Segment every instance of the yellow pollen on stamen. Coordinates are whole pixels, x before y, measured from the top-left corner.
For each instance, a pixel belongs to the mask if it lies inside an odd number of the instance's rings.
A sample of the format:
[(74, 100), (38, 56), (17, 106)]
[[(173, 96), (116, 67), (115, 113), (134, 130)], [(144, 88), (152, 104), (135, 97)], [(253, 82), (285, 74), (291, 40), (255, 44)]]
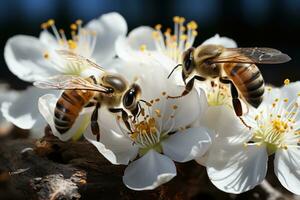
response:
[(158, 108), (157, 110), (156, 108), (155, 113), (157, 116), (157, 117), (161, 117), (161, 112)]
[(145, 51), (147, 50), (147, 46), (145, 44), (141, 44), (143, 45), (140, 45), (140, 51), (144, 52)]
[(288, 102), (288, 98), (285, 98), (284, 101), (286, 104)]
[(198, 27), (197, 23), (195, 21), (191, 21), (187, 24), (187, 28), (192, 30), (196, 30)]
[(195, 35), (195, 38), (198, 34), (198, 32), (197, 31), (193, 31), (192, 33), (194, 37)]
[(77, 47), (77, 43), (73, 40), (68, 40), (68, 44), (70, 49), (76, 49)]
[(77, 25), (73, 23), (70, 25), (70, 29), (73, 30), (77, 30)]
[(179, 23), (184, 23), (185, 22), (185, 18), (183, 17), (179, 17)]
[(287, 123), (277, 119), (275, 120), (273, 120), (272, 123), (274, 129), (278, 131), (278, 133), (283, 133), (288, 129), (288, 125)]
[(53, 19), (49, 19), (47, 22), (48, 26), (50, 26), (54, 25), (55, 21)]
[(284, 81), (284, 85), (288, 85), (290, 82), (290, 80), (289, 79), (285, 79)]
[(155, 101), (155, 102), (159, 102), (160, 100), (160, 98), (156, 98)]
[(164, 90), (164, 92), (162, 92), (162, 95), (165, 96), (167, 94)]
[(177, 105), (173, 105), (172, 107), (175, 111), (178, 107)]
[(173, 19), (174, 23), (179, 23), (180, 21), (180, 17), (178, 16), (174, 16)]
[(48, 23), (42, 23), (41, 26), (42, 29), (47, 29), (48, 27)]
[(45, 52), (43, 56), (45, 59), (49, 59), (49, 53), (47, 52)]
[(82, 20), (78, 19), (78, 21), (77, 19), (75, 23), (78, 25), (81, 25), (82, 24)]
[(155, 24), (155, 29), (157, 30), (161, 30), (162, 26), (161, 24), (157, 24), (156, 26)]

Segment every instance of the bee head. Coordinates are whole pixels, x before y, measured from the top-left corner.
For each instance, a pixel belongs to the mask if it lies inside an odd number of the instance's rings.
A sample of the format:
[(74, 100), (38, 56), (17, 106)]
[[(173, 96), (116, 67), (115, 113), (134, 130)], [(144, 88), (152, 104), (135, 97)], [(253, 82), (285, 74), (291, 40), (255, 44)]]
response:
[(138, 104), (138, 102), (140, 98), (141, 93), (141, 89), (140, 86), (135, 83), (133, 83), (125, 93), (123, 97), (123, 106), (127, 109), (131, 111), (133, 111), (137, 110)]

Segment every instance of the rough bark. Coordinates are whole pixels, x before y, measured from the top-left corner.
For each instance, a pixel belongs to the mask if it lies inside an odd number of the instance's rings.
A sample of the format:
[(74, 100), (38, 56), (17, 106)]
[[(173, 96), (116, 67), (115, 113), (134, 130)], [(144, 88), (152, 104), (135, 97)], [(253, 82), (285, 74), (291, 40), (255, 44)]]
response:
[[(265, 199), (269, 196), (268, 192), (262, 187), (257, 187), (253, 190), (240, 195), (232, 195), (224, 193), (215, 188), (209, 181), (204, 168), (193, 162), (182, 164), (177, 164), (178, 174), (175, 178), (168, 183), (152, 191), (147, 191), (137, 192), (126, 188), (122, 182), (122, 177), (125, 166), (116, 166), (111, 164), (104, 158), (100, 155), (93, 145), (84, 140), (76, 142), (62, 142), (52, 136), (47, 136), (42, 140), (38, 141), (31, 139), (0, 139), (0, 199), (11, 199), (15, 200), (22, 199), (37, 199), (41, 200), (52, 199), (112, 199), (177, 199)], [(284, 190), (279, 198), (284, 199), (292, 199), (291, 195)], [(278, 183), (271, 177), (271, 183), (277, 187)]]

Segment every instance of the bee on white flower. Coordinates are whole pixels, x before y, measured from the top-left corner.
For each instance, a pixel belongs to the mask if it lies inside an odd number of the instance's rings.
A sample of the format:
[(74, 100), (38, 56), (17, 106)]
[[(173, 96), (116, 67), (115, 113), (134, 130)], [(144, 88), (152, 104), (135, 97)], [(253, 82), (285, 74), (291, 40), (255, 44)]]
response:
[[(204, 113), (206, 104), (205, 101), (199, 99), (199, 96), (195, 90), (182, 99), (172, 100), (167, 100), (167, 95), (177, 92), (181, 89), (165, 78), (167, 71), (153, 60), (149, 59), (146, 65), (144, 62), (130, 62), (119, 60), (121, 67), (117, 69), (117, 72), (123, 75), (129, 80), (136, 80), (141, 88), (141, 98), (149, 103), (141, 103), (140, 113), (136, 119), (129, 116), (130, 131), (119, 115), (108, 112), (107, 109), (100, 109), (98, 117), (101, 132), (100, 141), (97, 140), (90, 127), (86, 125), (93, 110), (86, 109), (80, 114), (74, 125), (74, 129), (83, 131), (85, 138), (89, 141), (97, 148), (99, 152), (113, 164), (121, 164), (128, 165), (124, 173), (123, 181), (126, 186), (135, 190), (148, 190), (153, 189), (170, 180), (176, 175), (176, 167), (173, 161), (182, 162), (186, 162), (204, 154), (211, 143), (207, 128), (192, 125)], [(57, 98), (52, 95), (46, 95), (40, 98), (39, 107), (43, 115), (50, 125), (53, 124), (53, 120), (55, 105)]]
[[(61, 58), (56, 50), (68, 50), (86, 57), (108, 68), (112, 65), (113, 60), (116, 54), (114, 44), (118, 36), (127, 34), (127, 24), (123, 17), (117, 13), (108, 13), (83, 25), (82, 21), (78, 20), (74, 23), (70, 25), (70, 38), (67, 37), (67, 31), (57, 28), (54, 20), (51, 19), (41, 25), (42, 31), (39, 37), (24, 35), (17, 35), (10, 38), (5, 45), (4, 56), (7, 65), (11, 72), (24, 81), (33, 82), (39, 80), (44, 80), (51, 76), (58, 75), (74, 75), (87, 76), (98, 72), (91, 70), (84, 65), (80, 65)], [(7, 101), (2, 104), (1, 109), (6, 119), (10, 121), (17, 126), (23, 129), (30, 129), (34, 137), (41, 137), (45, 123), (36, 106), (39, 97), (46, 93), (59, 94), (59, 92), (51, 91), (46, 91), (33, 87), (29, 87), (14, 101)], [(16, 111), (15, 109), (17, 103), (21, 105), (27, 105)], [(30, 98), (30, 105), (27, 102)]]

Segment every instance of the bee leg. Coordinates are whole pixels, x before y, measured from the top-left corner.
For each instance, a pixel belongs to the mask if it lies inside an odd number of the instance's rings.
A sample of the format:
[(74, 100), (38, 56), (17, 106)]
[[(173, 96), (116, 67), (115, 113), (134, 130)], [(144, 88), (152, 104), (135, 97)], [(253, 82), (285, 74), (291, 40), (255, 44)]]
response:
[(96, 105), (91, 117), (91, 129), (93, 134), (96, 135), (97, 141), (100, 141), (100, 130), (98, 122), (98, 112), (101, 105), (99, 102), (97, 103), (96, 104)]
[(179, 98), (184, 96), (190, 93), (193, 88), (195, 79), (201, 81), (205, 81), (206, 79), (200, 76), (195, 76), (190, 80), (189, 80), (185, 87), (185, 89), (182, 93), (181, 95), (177, 96), (167, 96), (167, 98)]
[(122, 114), (122, 119), (126, 127), (130, 132), (131, 134), (132, 132), (131, 127), (128, 120), (129, 120), (128, 114), (127, 113), (124, 109), (120, 108), (109, 108), (109, 111), (113, 113), (117, 113), (121, 112)]
[(186, 78), (187, 78), (184, 72), (182, 70), (182, 79), (185, 85), (188, 84), (186, 82)]
[(232, 103), (236, 114), (239, 118), (240, 120), (247, 128), (251, 129), (252, 128), (248, 125), (246, 123), (241, 117), (243, 113), (242, 110), (242, 106), (239, 98), (238, 97), (238, 92), (236, 88), (232, 82), (231, 80), (230, 80), (226, 77), (220, 77), (219, 79), (221, 83), (228, 84), (232, 85), (231, 86), (231, 89)]
[(230, 80), (230, 87), (232, 99), (232, 103), (236, 114), (238, 117), (242, 116), (242, 113), (243, 115), (241, 100), (240, 102), (238, 91), (233, 83)]

